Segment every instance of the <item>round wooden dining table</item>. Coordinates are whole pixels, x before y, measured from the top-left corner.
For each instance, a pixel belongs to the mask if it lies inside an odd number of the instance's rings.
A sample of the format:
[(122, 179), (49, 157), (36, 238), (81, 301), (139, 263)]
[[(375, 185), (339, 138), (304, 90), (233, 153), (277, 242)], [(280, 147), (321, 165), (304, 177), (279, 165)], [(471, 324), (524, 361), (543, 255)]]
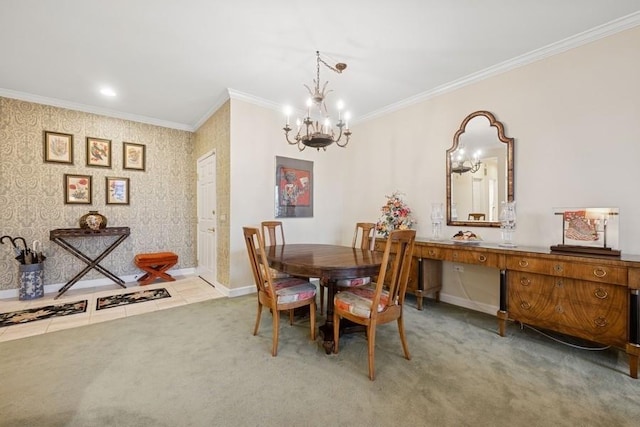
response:
[(323, 346), (327, 354), (332, 353), (334, 340), (333, 333), (333, 304), (336, 280), (370, 276), (376, 276), (379, 271), (384, 255), (380, 252), (346, 246), (323, 244), (286, 244), (265, 247), (269, 266), (277, 270), (296, 276), (311, 278), (320, 278), (321, 285), (326, 285), (328, 290), (327, 313), (325, 323), (318, 328), (323, 337)]

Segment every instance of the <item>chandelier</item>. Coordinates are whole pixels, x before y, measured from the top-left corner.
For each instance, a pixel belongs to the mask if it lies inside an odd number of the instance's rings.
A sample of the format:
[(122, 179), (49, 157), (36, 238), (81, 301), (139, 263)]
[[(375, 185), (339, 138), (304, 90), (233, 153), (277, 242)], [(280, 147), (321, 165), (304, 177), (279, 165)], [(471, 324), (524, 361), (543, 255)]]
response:
[(326, 81), (320, 90), (320, 64), (339, 74), (348, 66), (344, 63), (338, 63), (334, 66), (330, 65), (320, 57), (320, 51), (316, 51), (316, 77), (313, 90), (305, 84), (311, 97), (307, 101), (306, 115), (302, 120), (296, 119), (297, 132), (293, 140), (288, 136), (292, 129), (289, 123), (290, 116), (292, 111), (290, 107), (285, 107), (286, 123), (284, 128), (286, 140), (291, 145), (297, 145), (300, 152), (307, 147), (326, 150), (326, 147), (334, 143), (342, 148), (346, 146), (352, 133), (349, 129), (349, 113), (345, 113), (343, 119), (342, 110), (345, 106), (340, 100), (337, 105), (338, 113), (338, 121), (334, 128), (331, 123), (325, 101), (326, 97), (332, 90), (326, 91), (328, 81)]
[(451, 172), (461, 174), (469, 172), (473, 173), (477, 172), (480, 168), (481, 164), (480, 157), (481, 151), (479, 150), (474, 153), (472, 157), (468, 157), (465, 152), (465, 148), (462, 147), (452, 153), (451, 154)]

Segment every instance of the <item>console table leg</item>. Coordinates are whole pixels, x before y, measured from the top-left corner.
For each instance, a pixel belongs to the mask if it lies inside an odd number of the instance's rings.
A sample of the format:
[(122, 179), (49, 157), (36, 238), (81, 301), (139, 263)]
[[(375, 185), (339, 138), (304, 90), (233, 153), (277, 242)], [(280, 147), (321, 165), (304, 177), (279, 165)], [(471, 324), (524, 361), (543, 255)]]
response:
[(500, 271), (500, 293), (499, 310), (497, 314), (499, 331), (500, 336), (504, 337), (506, 329), (506, 320), (508, 319), (507, 306), (507, 273), (504, 269)]

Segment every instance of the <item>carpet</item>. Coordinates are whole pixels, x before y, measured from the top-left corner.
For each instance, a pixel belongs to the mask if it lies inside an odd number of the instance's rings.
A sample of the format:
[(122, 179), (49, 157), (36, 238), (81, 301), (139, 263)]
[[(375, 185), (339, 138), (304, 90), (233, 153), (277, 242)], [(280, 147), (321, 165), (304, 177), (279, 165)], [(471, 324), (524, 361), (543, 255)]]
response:
[(82, 313), (86, 311), (88, 300), (84, 300), (82, 301), (53, 305), (4, 313), (0, 313), (0, 327), (22, 324), (34, 321), (56, 317)]
[(170, 293), (164, 288), (155, 289), (145, 290), (123, 294), (101, 297), (96, 300), (96, 310), (105, 309), (118, 306), (143, 302), (158, 299), (167, 298), (171, 297)]

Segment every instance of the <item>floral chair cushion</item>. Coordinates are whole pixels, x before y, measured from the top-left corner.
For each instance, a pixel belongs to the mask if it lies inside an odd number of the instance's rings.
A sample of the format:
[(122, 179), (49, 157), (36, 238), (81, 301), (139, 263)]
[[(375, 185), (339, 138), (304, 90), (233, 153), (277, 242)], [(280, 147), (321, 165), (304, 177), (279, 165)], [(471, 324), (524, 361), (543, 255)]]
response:
[(368, 277), (359, 277), (361, 278), (345, 279), (337, 280), (336, 285), (342, 287), (356, 287), (366, 285), (370, 283), (372, 278)]
[[(372, 300), (375, 294), (375, 285), (366, 285), (368, 286), (357, 287), (340, 292), (335, 295), (334, 305), (340, 309), (364, 318), (370, 317), (371, 311)], [(389, 297), (388, 291), (383, 289), (378, 306), (378, 312), (381, 312), (385, 307)]]
[(277, 303), (287, 303), (309, 299), (314, 298), (317, 290), (315, 285), (303, 279), (291, 277), (287, 278), (279, 279), (273, 282), (277, 297)]

